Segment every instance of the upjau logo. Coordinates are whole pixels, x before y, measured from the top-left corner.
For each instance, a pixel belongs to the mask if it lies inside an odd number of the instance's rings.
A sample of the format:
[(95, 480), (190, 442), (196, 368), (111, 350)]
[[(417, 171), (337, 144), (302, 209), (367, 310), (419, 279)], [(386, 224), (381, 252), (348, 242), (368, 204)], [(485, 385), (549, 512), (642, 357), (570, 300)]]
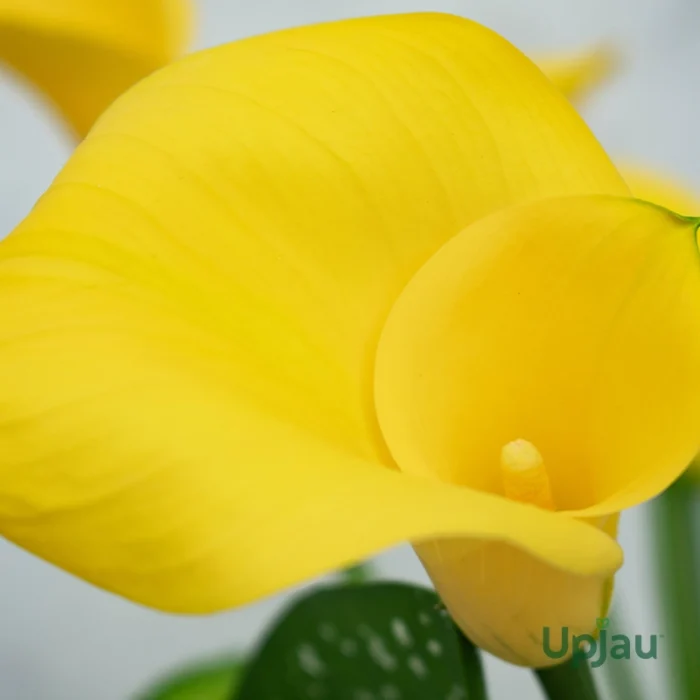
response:
[(658, 652), (660, 635), (651, 635), (645, 640), (642, 635), (635, 635), (633, 641), (629, 636), (622, 634), (611, 634), (608, 628), (610, 623), (609, 618), (599, 618), (596, 624), (598, 631), (597, 639), (592, 635), (574, 635), (570, 637), (568, 627), (561, 628), (559, 639), (556, 645), (557, 649), (552, 648), (553, 642), (551, 630), (548, 626), (543, 628), (543, 650), (546, 656), (553, 659), (564, 659), (573, 648), (573, 663), (577, 664), (584, 660), (590, 660), (592, 668), (597, 668), (604, 664), (609, 658), (613, 660), (630, 660), (633, 654), (641, 660), (658, 659)]

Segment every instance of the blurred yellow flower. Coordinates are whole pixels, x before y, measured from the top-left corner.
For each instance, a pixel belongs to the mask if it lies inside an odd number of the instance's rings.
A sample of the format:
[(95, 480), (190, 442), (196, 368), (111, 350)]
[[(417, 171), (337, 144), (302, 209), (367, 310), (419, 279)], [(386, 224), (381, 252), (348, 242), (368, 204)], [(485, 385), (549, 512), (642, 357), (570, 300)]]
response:
[(0, 59), (33, 84), (56, 108), (78, 136), (84, 136), (97, 118), (117, 96), (145, 76), (176, 58), (182, 53), (188, 40), (191, 21), (191, 5), (189, 0), (0, 0)]
[(627, 198), (628, 188), (577, 113), (537, 68), (504, 40), (473, 22), (437, 13), (353, 20), (284, 31), (197, 53), (144, 80), (110, 107), (28, 218), (0, 246), (0, 532), (16, 543), (107, 590), (163, 610), (200, 614), (243, 604), (406, 540), (412, 541), (457, 622), (480, 646), (516, 664), (552, 664), (542, 649), (542, 627), (568, 626), (573, 635), (591, 631), (609, 600), (612, 576), (623, 560), (615, 535), (618, 512), (657, 494), (678, 476), (696, 450), (700, 410), (700, 270), (693, 221)]
[(547, 55), (541, 55), (536, 58), (537, 64), (545, 74), (560, 91), (573, 101), (578, 101), (600, 86), (605, 80), (611, 76), (619, 62), (619, 57), (616, 51), (608, 46), (598, 46), (585, 50)]
[[(575, 104), (580, 102), (612, 75), (619, 63), (617, 53), (608, 47), (595, 47), (587, 50), (556, 55), (537, 57), (537, 64), (557, 88)], [(691, 192), (689, 187), (679, 182), (673, 177), (643, 166), (626, 164), (621, 167), (621, 171), (633, 194), (640, 199), (657, 203), (669, 209), (684, 214), (700, 211), (700, 196)]]

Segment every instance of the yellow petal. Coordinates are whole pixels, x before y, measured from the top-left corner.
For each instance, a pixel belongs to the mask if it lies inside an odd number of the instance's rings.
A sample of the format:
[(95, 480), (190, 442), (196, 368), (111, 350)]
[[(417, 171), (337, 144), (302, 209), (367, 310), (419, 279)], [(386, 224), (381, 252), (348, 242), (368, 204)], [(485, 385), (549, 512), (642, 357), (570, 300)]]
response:
[(85, 135), (96, 119), (121, 93), (148, 74), (177, 57), (183, 50), (188, 40), (191, 21), (191, 0), (0, 0), (0, 60), (8, 64), (36, 86), (56, 107), (78, 135)]
[(655, 203), (673, 211), (686, 215), (697, 214), (700, 210), (700, 196), (696, 195), (688, 186), (679, 182), (665, 173), (636, 166), (626, 165), (621, 168), (622, 174), (635, 197)]
[(470, 491), (409, 479), (394, 472), (376, 424), (372, 383), (375, 348), (385, 316), (409, 279), (442, 244), (476, 219), (507, 204), (555, 194), (594, 192), (627, 193), (623, 181), (573, 109), (527, 59), (495, 34), (466, 20), (440, 15), (410, 15), (364, 19), (298, 29), (242, 41), (191, 56), (145, 80), (109, 109), (30, 216), (0, 247), (0, 531), (16, 542), (99, 585), (153, 606), (176, 610), (213, 610), (247, 601), (395, 542), (447, 533), (506, 539), (578, 573), (609, 575), (619, 563), (620, 551), (610, 538), (585, 524)]
[[(541, 69), (559, 90), (569, 98), (577, 102), (584, 98), (609, 77), (616, 67), (616, 55), (607, 48), (596, 48), (580, 53), (542, 57), (536, 60)], [(700, 198), (685, 185), (666, 174), (643, 167), (628, 164), (621, 167), (622, 173), (633, 194), (640, 199), (658, 204), (672, 211), (684, 214), (696, 213), (700, 211)], [(695, 474), (700, 474), (699, 457), (690, 464), (690, 471)]]
[[(240, 605), (378, 551), (397, 542), (429, 536), (469, 536), (508, 542), (553, 565), (584, 576), (609, 577), (621, 564), (621, 553), (614, 541), (586, 524), (501, 498), (405, 475), (368, 463), (313, 439), (296, 427), (262, 419), (245, 406), (235, 408), (230, 398), (198, 380), (189, 386), (143, 366), (142, 388), (110, 406), (109, 417), (118, 427), (104, 426), (104, 411), (97, 400), (83, 400), (61, 414), (66, 426), (43, 422), (44, 430), (64, 428), (64, 437), (77, 422), (90, 429), (87, 414), (95, 425), (89, 439), (67, 443), (63, 462), (53, 459), (54, 474), (41, 474), (41, 464), (23, 464), (24, 475), (14, 479), (15, 490), (28, 483), (37, 490), (31, 503), (3, 497), (3, 510), (13, 509), (15, 517), (0, 519), (0, 525), (10, 538), (94, 583), (152, 607), (175, 612), (209, 612)], [(68, 494), (74, 507), (55, 508), (57, 499)], [(125, 474), (121, 462), (128, 461), (129, 473)], [(101, 429), (101, 445), (93, 436)], [(38, 492), (41, 484), (51, 491)]]
[[(700, 211), (700, 196), (696, 195), (685, 183), (680, 183), (674, 178), (660, 172), (637, 166), (627, 165), (622, 168), (622, 173), (632, 192), (638, 198), (655, 203), (668, 209), (684, 214)], [(689, 467), (689, 473), (697, 477), (700, 473), (700, 457), (696, 457)]]
[(546, 465), (554, 507), (588, 518), (613, 513), (653, 497), (672, 482), (698, 451), (700, 427), (700, 259), (695, 234), (697, 223), (633, 199), (583, 197), (547, 201), (509, 210), (477, 222), (443, 247), (411, 281), (393, 308), (379, 346), (376, 381), (378, 416), (388, 447), (402, 470), (495, 493), (504, 493), (500, 462), (503, 445), (522, 438), (536, 447)]
[[(612, 578), (601, 571), (593, 575), (576, 574), (540, 560), (518, 547), (490, 540), (467, 540), (463, 538), (428, 542), (416, 545), (415, 549), (455, 622), (477, 646), (511, 663), (522, 666), (543, 668), (561, 663), (573, 655), (572, 636), (595, 635), (597, 619), (607, 616), (612, 590)], [(612, 538), (616, 535), (618, 516), (611, 516), (605, 528)], [(562, 634), (569, 640), (568, 653), (563, 656), (552, 655), (562, 649)], [(548, 628), (550, 644), (545, 645), (545, 628)], [(511, 526), (518, 527), (519, 523), (514, 521)], [(567, 548), (576, 548), (572, 542)]]
[(548, 56), (535, 57), (536, 63), (558, 89), (571, 100), (577, 101), (596, 88), (609, 77), (618, 64), (617, 54), (608, 47), (595, 47), (584, 51)]

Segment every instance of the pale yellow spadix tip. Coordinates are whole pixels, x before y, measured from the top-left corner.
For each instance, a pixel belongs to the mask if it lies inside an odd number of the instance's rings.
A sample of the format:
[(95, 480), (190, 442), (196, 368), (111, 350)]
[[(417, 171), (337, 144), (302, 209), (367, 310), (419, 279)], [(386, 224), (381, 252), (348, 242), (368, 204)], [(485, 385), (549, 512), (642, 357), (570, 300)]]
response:
[(532, 469), (543, 468), (543, 459), (536, 447), (526, 440), (519, 439), (509, 443), (502, 448), (501, 457), (501, 461), (504, 469), (519, 472), (526, 471)]
[(506, 444), (501, 451), (501, 471), (506, 498), (527, 503), (550, 510), (555, 510), (549, 480), (542, 456), (536, 447), (526, 440), (519, 439)]

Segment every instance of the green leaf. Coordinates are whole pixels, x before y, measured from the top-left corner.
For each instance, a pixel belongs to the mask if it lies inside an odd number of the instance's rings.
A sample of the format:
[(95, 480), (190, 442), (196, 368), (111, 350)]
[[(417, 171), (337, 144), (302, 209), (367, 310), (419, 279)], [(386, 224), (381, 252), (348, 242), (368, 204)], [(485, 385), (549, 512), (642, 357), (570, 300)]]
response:
[(670, 697), (676, 700), (694, 700), (700, 697), (700, 665), (696, 656), (700, 645), (700, 531), (697, 517), (700, 500), (700, 492), (695, 478), (686, 474), (650, 503), (656, 558), (654, 562), (665, 625), (668, 632), (668, 656), (671, 668), (672, 693)]
[(434, 592), (410, 585), (391, 583), (372, 583), (358, 586), (341, 586), (316, 590), (293, 605), (266, 638), (248, 668), (236, 700), (393, 700), (416, 698), (448, 700), (485, 700), (480, 656), (466, 639), (460, 643), (457, 631)]
[(160, 683), (144, 695), (139, 696), (138, 700), (230, 700), (243, 675), (244, 665), (240, 658), (231, 658), (212, 662), (185, 670)]

